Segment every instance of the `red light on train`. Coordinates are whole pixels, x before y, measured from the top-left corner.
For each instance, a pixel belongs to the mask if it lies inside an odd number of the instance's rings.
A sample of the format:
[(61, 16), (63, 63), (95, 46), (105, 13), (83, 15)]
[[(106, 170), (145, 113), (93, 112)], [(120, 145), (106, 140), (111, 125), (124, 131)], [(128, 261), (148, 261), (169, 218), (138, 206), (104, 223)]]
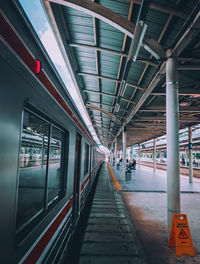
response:
[(42, 69), (42, 65), (40, 60), (35, 60), (35, 73), (38, 74), (40, 73)]

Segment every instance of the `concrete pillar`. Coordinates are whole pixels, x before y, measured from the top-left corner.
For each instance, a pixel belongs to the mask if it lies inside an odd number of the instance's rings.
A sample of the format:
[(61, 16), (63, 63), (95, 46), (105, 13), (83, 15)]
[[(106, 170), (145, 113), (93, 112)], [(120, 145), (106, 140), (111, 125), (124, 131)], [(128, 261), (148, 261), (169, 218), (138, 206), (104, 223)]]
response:
[(138, 144), (138, 165), (140, 168), (140, 144)]
[(160, 155), (160, 163), (162, 160), (163, 156), (163, 152), (161, 150)]
[(192, 127), (189, 127), (188, 130), (189, 130), (188, 133), (188, 140), (189, 156), (189, 183), (192, 183), (193, 181), (193, 157), (192, 153), (193, 155), (192, 146)]
[(155, 173), (156, 169), (156, 139), (154, 139), (153, 142), (153, 170)]
[(111, 163), (110, 161), (112, 167), (113, 165), (113, 143), (112, 141), (111, 148)]
[(114, 154), (115, 158), (115, 169), (117, 169), (117, 138), (115, 138), (115, 156)]
[(123, 161), (122, 164), (122, 172), (124, 177), (125, 177), (126, 165), (126, 138), (127, 134), (126, 131), (126, 127), (123, 126), (122, 131), (122, 145), (123, 143), (122, 156)]
[(167, 193), (168, 215), (168, 231), (170, 235), (172, 219), (174, 213), (180, 213), (180, 186), (179, 163), (179, 112), (178, 89), (178, 79), (177, 62), (175, 58), (167, 58), (166, 67), (166, 114), (167, 136)]

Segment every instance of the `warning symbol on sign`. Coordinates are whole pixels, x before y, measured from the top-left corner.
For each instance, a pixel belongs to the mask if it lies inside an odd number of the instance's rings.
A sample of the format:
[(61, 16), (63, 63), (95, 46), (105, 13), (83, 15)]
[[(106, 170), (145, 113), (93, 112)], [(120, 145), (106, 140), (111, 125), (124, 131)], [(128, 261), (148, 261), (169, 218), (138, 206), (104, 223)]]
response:
[(181, 230), (178, 237), (180, 239), (189, 239), (188, 235), (187, 234), (184, 230), (185, 229), (181, 229)]

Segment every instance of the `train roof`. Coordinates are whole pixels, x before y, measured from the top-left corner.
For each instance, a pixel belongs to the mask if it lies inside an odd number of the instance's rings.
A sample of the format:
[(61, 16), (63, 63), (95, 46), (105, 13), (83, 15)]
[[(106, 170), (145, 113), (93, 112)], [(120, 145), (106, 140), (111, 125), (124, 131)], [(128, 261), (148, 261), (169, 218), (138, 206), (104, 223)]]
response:
[[(5, 38), (7, 42), (8, 46), (11, 46), (17, 54), (21, 49), (22, 45), (26, 51), (30, 54), (31, 58), (39, 60), (42, 62), (42, 70), (47, 79), (51, 85), (55, 90), (58, 94), (57, 102), (62, 108), (62, 100), (63, 102), (63, 110), (64, 108), (64, 103), (68, 110), (67, 112), (68, 114), (81, 131), (83, 133), (87, 136), (91, 143), (93, 143), (97, 148), (97, 145), (84, 122), (77, 108), (56, 69), (48, 54), (40, 40), (32, 25), (26, 15), (18, 1), (1, 1), (1, 14), (2, 30), (2, 34)], [(39, 77), (35, 74), (35, 77), (38, 78), (38, 81), (41, 81)], [(13, 47), (10, 45), (12, 41)], [(23, 60), (19, 54), (17, 55)], [(8, 31), (9, 28), (12, 31)]]

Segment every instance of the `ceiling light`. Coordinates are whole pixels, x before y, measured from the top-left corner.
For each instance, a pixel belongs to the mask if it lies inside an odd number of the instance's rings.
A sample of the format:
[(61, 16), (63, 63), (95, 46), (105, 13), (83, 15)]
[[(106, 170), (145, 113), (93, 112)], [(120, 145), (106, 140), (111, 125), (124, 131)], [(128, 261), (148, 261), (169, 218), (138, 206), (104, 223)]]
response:
[(136, 26), (135, 29), (134, 36), (132, 40), (128, 56), (128, 59), (133, 59), (131, 60), (136, 61), (139, 51), (140, 48), (146, 31), (147, 27), (147, 25), (143, 22), (145, 21), (139, 21)]
[(117, 112), (119, 112), (120, 108), (120, 105), (117, 103), (116, 103), (114, 111)]

